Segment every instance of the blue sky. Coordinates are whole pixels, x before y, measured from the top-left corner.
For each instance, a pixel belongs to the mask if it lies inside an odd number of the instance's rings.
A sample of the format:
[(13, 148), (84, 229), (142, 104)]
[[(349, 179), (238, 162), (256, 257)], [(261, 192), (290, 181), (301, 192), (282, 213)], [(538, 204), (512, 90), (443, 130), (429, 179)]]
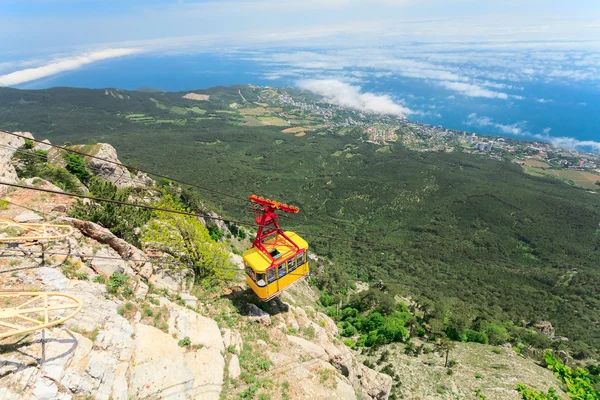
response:
[[(600, 2), (595, 0), (283, 0), (171, 1), (145, 0), (0, 0), (0, 86), (19, 86), (65, 74), (113, 59), (209, 53), (227, 54), (262, 65), (262, 78), (276, 82), (286, 79), (316, 90), (323, 87), (313, 81), (329, 83), (324, 92), (334, 100), (352, 103), (364, 98), (360, 87), (373, 87), (378, 78), (395, 79), (407, 84), (431, 87), (445, 94), (447, 103), (455, 99), (477, 99), (495, 106), (517, 107), (525, 102), (549, 106), (560, 100), (546, 96), (555, 85), (585, 88), (600, 97)], [(463, 117), (466, 125), (514, 135), (549, 136), (551, 131), (530, 131), (525, 120), (495, 120), (477, 110)], [(403, 109), (408, 116), (432, 115), (433, 105), (428, 109), (409, 109), (409, 97), (400, 98), (392, 93), (369, 93), (386, 97), (397, 106), (386, 104), (383, 110)], [(572, 100), (572, 108), (585, 101)], [(356, 96), (344, 100), (340, 96)]]

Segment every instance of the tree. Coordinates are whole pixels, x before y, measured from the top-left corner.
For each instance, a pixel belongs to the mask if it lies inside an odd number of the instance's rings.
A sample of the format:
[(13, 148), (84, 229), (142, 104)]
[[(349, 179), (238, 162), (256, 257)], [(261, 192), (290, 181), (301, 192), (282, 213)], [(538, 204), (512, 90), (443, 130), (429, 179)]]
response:
[(77, 177), (82, 183), (87, 183), (91, 177), (91, 173), (87, 170), (86, 165), (83, 159), (80, 155), (71, 153), (66, 153), (62, 156), (66, 162), (65, 168), (71, 173)]
[(442, 336), (439, 341), (436, 345), (435, 350), (435, 352), (439, 354), (443, 357), (445, 357), (445, 361), (444, 366), (446, 369), (448, 366), (449, 353), (455, 348), (456, 344), (448, 338), (446, 336)]
[[(161, 211), (156, 211), (153, 218), (144, 228), (142, 236), (142, 244), (145, 249), (158, 250), (169, 255), (173, 259), (192, 268), (197, 282), (204, 278), (217, 275), (223, 277), (231, 275), (231, 271), (226, 270), (229, 266), (229, 257), (224, 244), (212, 240), (207, 229), (196, 217), (189, 215), (182, 215)], [(184, 211), (186, 210), (174, 200), (170, 195), (165, 195), (156, 207)]]
[(506, 342), (510, 339), (508, 332), (504, 326), (495, 323), (491, 323), (485, 328), (485, 332), (489, 340), (489, 343), (493, 345), (498, 345), (502, 344)]

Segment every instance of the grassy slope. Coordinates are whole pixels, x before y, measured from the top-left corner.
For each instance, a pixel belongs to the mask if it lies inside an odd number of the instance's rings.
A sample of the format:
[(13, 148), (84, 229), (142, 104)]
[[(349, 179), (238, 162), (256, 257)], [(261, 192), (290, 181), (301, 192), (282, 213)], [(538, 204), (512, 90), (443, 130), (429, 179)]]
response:
[[(302, 138), (280, 132), (281, 127), (241, 126), (242, 116), (215, 112), (228, 109), (231, 102), (241, 103), (238, 88), (250, 101), (257, 93), (245, 86), (194, 91), (210, 95), (210, 101), (196, 102), (180, 98), (184, 93), (152, 93), (126, 92), (124, 99), (104, 95), (104, 91), (62, 88), (39, 91), (0, 90), (0, 128), (30, 131), (39, 138), (49, 137), (54, 143), (107, 141), (116, 147), (121, 159), (154, 171), (244, 197), (253, 193), (293, 202), (303, 208), (300, 214), (283, 223), (302, 230), (393, 244), (395, 249), (375, 252), (324, 239), (311, 239), (312, 248), (363, 279), (395, 279), (401, 291), (442, 300), (452, 311), (498, 319), (528, 320), (551, 319), (559, 334), (582, 340), (600, 349), (598, 274), (599, 253), (593, 234), (600, 221), (600, 200), (596, 196), (549, 178), (526, 175), (518, 165), (481, 159), (460, 153), (415, 153), (392, 145), (389, 151), (379, 153), (374, 145), (358, 142), (352, 133), (343, 137), (308, 133)], [(221, 206), (227, 214), (251, 220), (246, 202), (206, 194), (208, 198)], [(131, 114), (142, 114), (178, 123), (140, 123), (126, 118)], [(180, 114), (180, 108), (201, 107), (211, 119), (194, 120), (194, 113)], [(565, 284), (566, 269), (560, 267), (577, 267), (578, 273)]]

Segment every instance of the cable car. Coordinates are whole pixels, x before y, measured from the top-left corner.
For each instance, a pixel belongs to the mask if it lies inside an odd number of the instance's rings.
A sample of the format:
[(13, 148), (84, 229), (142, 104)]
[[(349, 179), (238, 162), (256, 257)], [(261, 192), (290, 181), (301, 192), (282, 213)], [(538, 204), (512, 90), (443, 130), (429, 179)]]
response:
[(277, 296), (285, 289), (306, 277), (309, 273), (309, 266), (307, 252), (309, 244), (297, 234), (290, 231), (284, 231), (279, 227), (277, 210), (289, 213), (299, 213), (299, 208), (253, 195), (248, 198), (254, 205), (255, 220), (258, 226), (257, 234), (252, 247), (243, 253), (247, 284), (262, 301), (267, 301)]

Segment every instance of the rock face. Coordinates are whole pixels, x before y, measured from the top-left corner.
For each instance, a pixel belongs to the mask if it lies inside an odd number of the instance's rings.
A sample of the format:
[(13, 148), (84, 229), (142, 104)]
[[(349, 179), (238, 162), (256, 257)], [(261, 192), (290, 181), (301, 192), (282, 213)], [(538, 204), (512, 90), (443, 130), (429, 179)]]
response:
[(125, 262), (118, 258), (118, 254), (113, 250), (104, 248), (99, 250), (94, 256), (91, 261), (91, 268), (99, 274), (104, 276), (105, 278), (109, 278), (114, 272), (123, 273), (125, 270), (126, 266)]
[(118, 187), (122, 188), (143, 185), (141, 184), (137, 184), (135, 180), (133, 180), (128, 169), (120, 165), (113, 164), (115, 162), (120, 163), (116, 151), (112, 145), (99, 142), (97, 152), (94, 156), (98, 158), (91, 158), (87, 165), (94, 174), (113, 183)]
[(534, 324), (534, 328), (538, 329), (541, 333), (551, 339), (555, 337), (555, 330), (552, 325), (551, 322), (547, 321), (541, 321), (541, 322)]
[(135, 398), (192, 399), (219, 399), (223, 382), (224, 359), (219, 350), (212, 348), (203, 348), (194, 352), (187, 352), (173, 341), (171, 336), (153, 327), (140, 324), (136, 325), (136, 335), (130, 384), (128, 392), (130, 397)]
[[(18, 179), (14, 166), (12, 164), (11, 160), (16, 150), (25, 144), (24, 139), (16, 137), (0, 131), (0, 180), (9, 183), (17, 183)], [(34, 137), (28, 132), (15, 132), (18, 134), (32, 138)], [(0, 195), (5, 195), (7, 188), (6, 186), (0, 186)]]

